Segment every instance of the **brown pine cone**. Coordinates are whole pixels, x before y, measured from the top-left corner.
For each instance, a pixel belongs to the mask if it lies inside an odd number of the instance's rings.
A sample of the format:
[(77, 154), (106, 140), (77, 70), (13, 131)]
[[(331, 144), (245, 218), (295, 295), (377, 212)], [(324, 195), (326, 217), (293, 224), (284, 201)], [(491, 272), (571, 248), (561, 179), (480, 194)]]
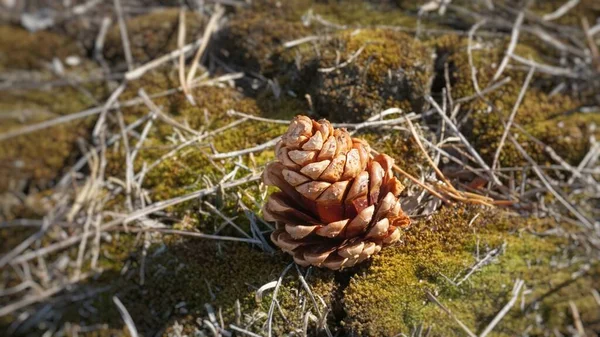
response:
[(341, 268), (354, 266), (380, 251), (382, 247), (397, 242), (410, 223), (408, 216), (401, 209), (398, 196), (404, 187), (392, 174), (393, 158), (383, 154), (371, 159), (369, 146), (366, 142), (351, 137), (345, 129), (334, 129), (327, 120), (315, 121), (305, 116), (297, 116), (292, 122), (275, 149), (278, 161), (271, 163), (266, 167), (263, 177), (264, 184), (278, 187), (281, 191), (270, 195), (263, 209), (264, 220), (276, 222), (276, 229), (271, 235), (272, 242), (284, 251), (292, 255), (297, 264), (304, 266), (313, 265), (336, 270)]

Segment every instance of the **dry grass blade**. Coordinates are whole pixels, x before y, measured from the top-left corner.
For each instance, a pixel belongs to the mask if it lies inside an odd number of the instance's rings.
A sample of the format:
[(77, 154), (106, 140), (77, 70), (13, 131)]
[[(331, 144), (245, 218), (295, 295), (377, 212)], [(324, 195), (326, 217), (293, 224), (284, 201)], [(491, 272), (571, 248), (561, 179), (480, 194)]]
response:
[(587, 335), (584, 328), (579, 311), (575, 303), (571, 299), (569, 302), (569, 306), (572, 314), (573, 320), (575, 324), (575, 329), (576, 327), (578, 337), (586, 337)]
[[(398, 165), (394, 164), (393, 167), (394, 170), (399, 173), (406, 177), (414, 183), (426, 190), (433, 195), (447, 204), (452, 204), (452, 202), (443, 196), (439, 193), (433, 188), (422, 182), (417, 178), (413, 176), (398, 166)], [(371, 152), (376, 155), (379, 155), (380, 153), (373, 149), (371, 149)]]
[(78, 278), (74, 278), (62, 284), (54, 286), (50, 288), (41, 290), (33, 294), (28, 295), (21, 299), (11, 303), (5, 305), (0, 308), (0, 317), (6, 316), (11, 314), (30, 305), (44, 301), (53, 296), (57, 294), (65, 289), (82, 281), (87, 279), (95, 274), (86, 273), (79, 276)]
[[(123, 102), (111, 104), (106, 104), (101, 107), (96, 107), (88, 109), (75, 113), (59, 117), (6, 132), (0, 134), (0, 142), (9, 139), (42, 130), (51, 127), (62, 124), (92, 116), (99, 114), (105, 114), (104, 111), (108, 111), (116, 109), (117, 107), (121, 108), (135, 106), (143, 103), (142, 98), (134, 98)], [(194, 82), (192, 87), (207, 86), (217, 85), (218, 83), (234, 80), (243, 77), (243, 73), (235, 73), (231, 74), (227, 74), (210, 80), (199, 82)], [(166, 90), (155, 94), (149, 95), (150, 98), (155, 98), (168, 96), (182, 91), (181, 87)], [(115, 95), (116, 91), (112, 94)]]
[(260, 240), (235, 237), (224, 236), (220, 235), (214, 235), (188, 231), (182, 230), (177, 230), (165, 228), (160, 228), (147, 227), (143, 228), (137, 228), (119, 229), (119, 231), (134, 233), (154, 232), (169, 235), (175, 235), (193, 237), (204, 239), (237, 242), (241, 242), (260, 245), (263, 243)]
[(552, 185), (549, 180), (543, 172), (539, 167), (537, 163), (533, 160), (516, 140), (513, 136), (509, 136), (516, 148), (520, 153), (532, 166), (533, 170), (547, 189), (556, 197), (558, 201), (578, 219), (585, 227), (589, 229), (595, 228), (591, 221), (584, 216), (580, 211), (561, 195)]
[(457, 193), (458, 192), (451, 183), (439, 169), (427, 152), (421, 143), (420, 138), (413, 124), (410, 120), (407, 120), (407, 123), (412, 134), (421, 152), (425, 155), (426, 159), (430, 165), (434, 170), (440, 179), (444, 180), (443, 181), (452, 192)]
[(567, 13), (570, 10), (575, 7), (579, 4), (580, 0), (569, 0), (562, 5), (553, 12), (543, 15), (542, 18), (545, 21), (550, 21), (555, 20), (561, 17)]
[[(138, 210), (124, 217), (113, 220), (106, 223), (101, 226), (101, 231), (109, 230), (119, 225), (134, 221), (148, 215), (174, 205), (187, 201), (202, 197), (216, 192), (221, 188), (226, 189), (236, 187), (251, 182), (259, 180), (262, 174), (254, 174), (219, 186), (215, 186), (194, 192), (178, 197), (158, 202), (144, 208)], [(83, 239), (87, 239), (95, 234), (89, 233), (85, 235), (81, 234), (72, 236), (64, 240), (30, 252), (20, 255), (12, 261), (15, 263), (22, 263), (69, 247), (79, 242)]]
[(115, 9), (118, 19), (119, 28), (122, 42), (126, 61), (129, 71), (133, 70), (133, 59), (126, 25), (123, 13), (123, 9), (120, 0), (114, 0), (114, 5)]
[(489, 324), (479, 336), (479, 337), (483, 337), (487, 336), (502, 319), (514, 305), (516, 302), (520, 293), (520, 291), (524, 284), (524, 280), (517, 279), (515, 282), (512, 293), (512, 297), (509, 301), (500, 311)]
[(272, 337), (272, 323), (274, 312), (275, 306), (277, 299), (277, 295), (280, 287), (285, 276), (285, 275), (294, 264), (295, 263), (290, 263), (283, 271), (279, 278), (278, 279), (273, 292), (272, 299), (268, 314), (267, 325), (267, 331), (268, 337)]
[(506, 51), (505, 55), (491, 81), (495, 81), (500, 78), (510, 59), (510, 55), (513, 53), (518, 41), (520, 29), (524, 18), (524, 13), (522, 10), (518, 15), (512, 30), (511, 39), (508, 47)]
[(201, 44), (197, 52), (194, 57), (189, 71), (186, 80), (188, 86), (192, 83), (197, 71), (198, 65), (205, 51), (211, 36), (216, 29), (218, 22), (225, 12), (223, 7), (217, 4), (215, 11), (211, 17), (204, 31)]
[(511, 58), (520, 63), (529, 67), (534, 67), (540, 72), (555, 76), (559, 76), (566, 77), (574, 79), (580, 79), (581, 75), (567, 68), (553, 66), (536, 62), (532, 60), (526, 58), (513, 53), (511, 54)]
[(8, 253), (4, 254), (0, 260), (0, 268), (2, 268), (8, 264), (9, 262), (13, 262), (15, 258), (30, 246), (36, 241), (42, 237), (49, 227), (51, 220), (45, 219), (42, 226), (39, 231), (25, 239), (18, 245)]
[(474, 89), (479, 97), (482, 97), (482, 93), (477, 79), (477, 69), (474, 65), (473, 57), (472, 53), (473, 47), (473, 37), (478, 29), (485, 24), (486, 24), (487, 20), (483, 19), (478, 22), (469, 30), (468, 41), (468, 59), (471, 71), (471, 77)]
[(310, 297), (318, 316), (317, 322), (320, 328), (324, 328), (326, 333), (328, 337), (332, 337), (332, 334), (327, 325), (327, 319), (326, 314), (322, 315), (317, 302), (313, 293), (301, 272), (297, 264), (295, 264), (299, 279), (303, 287)]
[(582, 28), (585, 34), (586, 38), (592, 57), (592, 63), (594, 64), (596, 71), (600, 71), (600, 52), (596, 43), (591, 33), (590, 34), (590, 29), (588, 21), (586, 17), (582, 17), (581, 20)]
[[(94, 138), (98, 137), (102, 128), (106, 126), (104, 125), (106, 117), (109, 110), (111, 110), (126, 87), (126, 83), (124, 81), (118, 88), (114, 90), (105, 104), (100, 111), (100, 115), (93, 130), (92, 135)], [(68, 115), (74, 117), (73, 119), (77, 118), (81, 118), (80, 116)], [(69, 116), (64, 116), (67, 117)], [(65, 121), (60, 121), (63, 122)]]
[(468, 150), (473, 156), (476, 160), (479, 165), (485, 169), (489, 176), (496, 184), (501, 186), (503, 185), (500, 181), (495, 175), (492, 170), (485, 162), (481, 157), (478, 152), (474, 149), (458, 128), (439, 106), (437, 102), (435, 102), (431, 96), (426, 96), (426, 100), (429, 101), (438, 113), (452, 130), (456, 136), (458, 136), (462, 143), (466, 146)]
[(254, 333), (245, 329), (239, 327), (233, 324), (231, 324), (229, 325), (230, 329), (231, 329), (240, 333), (247, 336), (254, 337), (262, 337), (261, 335)]
[[(129, 81), (135, 80), (141, 78), (143, 75), (152, 70), (159, 67), (168, 62), (175, 59), (175, 58), (184, 59), (186, 55), (192, 51), (196, 48), (201, 44), (200, 40), (191, 43), (186, 45), (183, 45), (176, 50), (173, 51), (158, 58), (148, 62), (132, 70), (125, 73), (125, 79)], [(181, 88), (187, 88), (182, 85)]]
[(478, 337), (461, 321), (446, 307), (429, 291), (425, 290), (426, 295), (429, 300), (437, 305), (453, 319), (463, 330), (469, 337)]
[[(185, 78), (185, 57), (183, 51), (184, 46), (185, 42), (186, 32), (186, 23), (185, 8), (186, 7), (182, 6), (179, 13), (179, 19), (177, 41), (177, 45), (179, 52), (180, 50), (178, 61), (178, 73), (180, 85), (181, 86), (186, 97), (191, 97), (190, 91), (187, 85), (187, 82)], [(203, 45), (203, 43), (200, 44)]]
[(113, 296), (112, 300), (113, 300), (119, 311), (128, 329), (129, 333), (132, 337), (138, 337), (138, 334), (137, 329), (133, 320), (126, 308), (117, 296)]
[(197, 136), (199, 135), (199, 132), (185, 125), (184, 125), (170, 117), (163, 112), (161, 110), (151, 99), (142, 87), (138, 92), (144, 103), (159, 119), (175, 128), (185, 131)]
[(497, 168), (498, 162), (502, 148), (503, 147), (517, 112), (526, 93), (530, 82), (535, 72), (535, 68), (533, 66), (529, 72), (519, 93), (517, 100), (514, 105), (502, 135), (497, 149), (494, 155), (492, 166), (493, 169)]
[(277, 137), (264, 143), (251, 148), (235, 151), (224, 153), (218, 153), (210, 156), (211, 159), (224, 159), (234, 157), (236, 157), (247, 154), (262, 151), (271, 147), (274, 147), (281, 138), (282, 137)]
[(355, 52), (344, 62), (338, 65), (332, 67), (326, 68), (319, 68), (318, 71), (322, 73), (328, 73), (345, 67), (349, 65), (363, 52), (367, 45), (363, 45)]

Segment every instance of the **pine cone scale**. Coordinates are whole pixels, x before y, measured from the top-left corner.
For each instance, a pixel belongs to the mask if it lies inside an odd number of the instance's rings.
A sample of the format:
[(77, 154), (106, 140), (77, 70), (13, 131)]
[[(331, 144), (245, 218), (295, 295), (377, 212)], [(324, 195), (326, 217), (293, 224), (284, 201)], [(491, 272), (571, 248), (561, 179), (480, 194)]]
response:
[(382, 247), (398, 241), (401, 237), (401, 228), (409, 227), (410, 221), (401, 209), (398, 197), (403, 188), (392, 172), (393, 160), (384, 154), (370, 159), (368, 143), (352, 138), (345, 129), (334, 129), (327, 120), (314, 121), (305, 116), (297, 116), (291, 123), (287, 131), (276, 146), (275, 151), (278, 161), (267, 166), (263, 178), (266, 184), (278, 187), (281, 191), (272, 194), (267, 201), (263, 210), (265, 220), (276, 222), (276, 230), (270, 235), (274, 244), (293, 256), (294, 260), (301, 266), (313, 265), (333, 269), (338, 269), (352, 266), (365, 260), (380, 251)]

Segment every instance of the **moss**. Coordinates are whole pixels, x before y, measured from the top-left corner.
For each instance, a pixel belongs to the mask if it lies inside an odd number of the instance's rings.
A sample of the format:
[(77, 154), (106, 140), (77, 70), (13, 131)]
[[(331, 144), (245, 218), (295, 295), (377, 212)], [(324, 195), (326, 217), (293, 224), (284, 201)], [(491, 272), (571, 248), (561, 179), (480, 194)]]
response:
[[(390, 107), (399, 107), (407, 111), (421, 112), (424, 95), (428, 93), (433, 67), (432, 53), (427, 47), (404, 33), (380, 29), (367, 29), (356, 32), (346, 31), (341, 33), (330, 43), (328, 48), (321, 51), (322, 56), (319, 64), (320, 68), (335, 68), (331, 71), (320, 71), (317, 75), (313, 96), (316, 113), (334, 121), (359, 121)], [(353, 61), (344, 66), (336, 66), (337, 53), (342, 56), (340, 62), (346, 61), (361, 48), (365, 48)]]
[[(574, 28), (580, 28), (581, 24), (581, 18), (585, 16), (589, 23), (595, 22), (600, 15), (600, 6), (597, 1), (591, 0), (584, 0), (578, 2), (576, 5), (563, 15), (557, 19), (550, 21), (555, 24), (570, 26)], [(541, 16), (555, 12), (560, 7), (565, 3), (558, 0), (551, 0), (549, 1), (537, 1), (532, 4), (530, 10), (537, 15)]]
[[(259, 1), (252, 8), (236, 13), (220, 35), (219, 44), (224, 52), (223, 56), (236, 65), (240, 66), (247, 70), (261, 73), (268, 77), (278, 74), (284, 74), (291, 64), (282, 61), (282, 54), (285, 50), (283, 43), (311, 35), (311, 29), (303, 24), (299, 20), (301, 14), (288, 4), (278, 6), (271, 6)], [(267, 9), (261, 7), (266, 5)]]
[[(282, 134), (288, 126), (254, 121), (247, 121), (232, 127), (223, 129), (213, 136), (202, 137), (202, 140), (176, 152), (174, 156), (164, 160), (147, 172), (142, 185), (148, 192), (148, 196), (154, 201), (162, 201), (216, 185), (227, 173), (232, 171), (235, 166), (232, 161), (213, 160), (209, 158), (211, 154), (233, 151), (256, 146), (266, 142)], [(289, 118), (305, 112), (305, 103), (291, 98), (276, 100), (271, 97), (262, 97), (258, 100), (245, 97), (239, 92), (231, 88), (209, 87), (191, 89), (196, 105), (190, 104), (183, 94), (178, 93), (153, 99), (153, 101), (164, 113), (195, 130), (208, 133), (226, 127), (240, 118), (226, 115), (231, 110), (252, 115), (259, 115), (274, 118)], [(145, 165), (152, 165), (176, 147), (171, 139), (179, 137), (174, 128), (163, 122), (155, 122), (133, 165), (137, 173)], [(176, 72), (164, 71), (151, 74), (130, 85), (122, 95), (123, 99), (133, 98), (141, 86), (151, 95), (172, 88), (176, 82)], [(202, 209), (202, 200), (193, 200), (166, 210), (177, 216), (193, 215), (194, 223), (204, 230), (214, 231), (221, 225), (216, 221), (207, 221), (206, 217), (198, 217), (197, 209)], [(124, 160), (124, 148), (122, 144), (117, 153), (111, 153), (107, 166), (107, 174), (123, 178), (125, 173)], [(254, 171), (273, 158), (273, 151), (265, 151), (243, 157), (242, 165)], [(148, 114), (147, 108), (142, 105), (122, 109), (126, 123), (131, 123)], [(241, 211), (235, 202), (226, 205), (219, 201), (215, 201), (219, 205), (228, 208), (223, 211), (235, 213)], [(236, 176), (238, 178), (249, 173), (246, 168), (242, 168)], [(246, 189), (252, 193), (258, 193), (256, 185)], [(135, 139), (131, 138), (131, 147), (135, 146)], [(184, 131), (186, 137), (191, 136)]]
[[(8, 26), (0, 26), (0, 69), (9, 81), (14, 81), (14, 85), (6, 88), (0, 92), (0, 132), (14, 131), (26, 126), (84, 110), (106, 94), (105, 85), (89, 79), (97, 75), (97, 67), (90, 61), (83, 59), (79, 66), (64, 66), (64, 76), (74, 81), (81, 80), (77, 87), (59, 83), (62, 79), (47, 69), (47, 63), (51, 63), (55, 57), (62, 61), (68, 56), (82, 56), (82, 51), (76, 43), (62, 36), (48, 32), (31, 33), (19, 28)], [(51, 186), (55, 178), (62, 173), (62, 169), (75, 158), (78, 151), (76, 140), (80, 138), (87, 138), (88, 130), (93, 118), (89, 117), (5, 140), (0, 143), (0, 174), (5, 178), (0, 180), (0, 192), (30, 192), (32, 200), (36, 191), (45, 189)], [(33, 213), (43, 213), (47, 208), (41, 207), (36, 211), (23, 201), (5, 208), (2, 214), (7, 219), (14, 217), (22, 211), (29, 215)]]
[[(177, 48), (177, 39), (179, 20), (178, 18), (179, 14), (179, 9), (165, 9), (158, 11), (154, 11), (144, 15), (137, 16), (127, 20), (127, 31), (131, 49), (132, 57), (134, 62), (143, 63), (164, 55)], [(106, 36), (104, 55), (106, 59), (115, 63), (120, 63), (124, 62), (125, 58), (119, 27), (116, 21), (108, 32)], [(201, 15), (187, 11), (186, 14), (186, 43), (191, 43), (197, 40), (202, 33), (207, 20)]]
[[(24, 182), (30, 182), (32, 188), (46, 188), (60, 174), (62, 169), (68, 161), (73, 159), (78, 150), (76, 140), (81, 137), (86, 138), (93, 118), (85, 118), (13, 138), (0, 142), (0, 173), (4, 178), (0, 184), (0, 191), (5, 191), (9, 189), (20, 189)], [(15, 112), (30, 111), (31, 115), (24, 123), (13, 117), (8, 117), (0, 128), (4, 132), (21, 128), (30, 124), (80, 111), (92, 104), (90, 98), (73, 88), (64, 87), (46, 90), (6, 91), (0, 94), (0, 107), (7, 116)]]
[(13, 70), (36, 70), (44, 68), (44, 62), (51, 62), (54, 57), (58, 58), (63, 61), (67, 56), (76, 55), (81, 55), (82, 52), (75, 43), (61, 36), (48, 32), (40, 31), (42, 32), (31, 33), (23, 29), (10, 26), (0, 26), (0, 71)]
[[(570, 164), (577, 165), (589, 149), (589, 136), (594, 133), (584, 124), (598, 120), (590, 114), (583, 120), (581, 114), (570, 115), (581, 105), (581, 101), (572, 95), (566, 94), (549, 94), (554, 83), (542, 74), (537, 74), (533, 78), (529, 88), (523, 99), (515, 116), (514, 122), (523, 128), (525, 132), (539, 139), (552, 148)], [(465, 134), (486, 161), (491, 163), (505, 129), (497, 126), (507, 121), (520, 92), (525, 79), (525, 72), (515, 69), (507, 68), (503, 76), (511, 76), (511, 81), (486, 95), (484, 100), (476, 98), (462, 105), (460, 115), (467, 116), (467, 122), (463, 128)], [(452, 94), (454, 98), (471, 97), (476, 94), (471, 76), (471, 70), (467, 54), (467, 43), (464, 38), (448, 35), (431, 42), (440, 57), (438, 64), (438, 71), (443, 71), (443, 64), (447, 63), (450, 69)], [(483, 46), (473, 51), (473, 63), (477, 70), (477, 79), (480, 89), (484, 89), (491, 84), (494, 75), (504, 55), (506, 41), (495, 41), (501, 45), (496, 47), (490, 42), (479, 42)], [(520, 134), (518, 141), (537, 163), (543, 164), (551, 160), (544, 152), (543, 146), (520, 132), (513, 125), (513, 132)], [(499, 159), (501, 167), (514, 167), (527, 163), (509, 140), (503, 148)], [(522, 56), (540, 60), (542, 56), (537, 50), (526, 45), (517, 45), (517, 52)], [(434, 90), (441, 90), (442, 86), (438, 78)], [(558, 127), (560, 120), (569, 127)], [(488, 102), (494, 106), (493, 110), (489, 108)]]
[(392, 157), (397, 165), (410, 174), (417, 177), (420, 173), (420, 167), (425, 163), (425, 159), (421, 151), (415, 142), (413, 137), (407, 134), (397, 131), (392, 130), (388, 131), (383, 135), (377, 130), (371, 131), (363, 131), (356, 136), (369, 142), (371, 148), (379, 152), (384, 153)]
[[(245, 244), (233, 243), (222, 243), (167, 237), (164, 241), (165, 245), (151, 248), (147, 258), (145, 284), (140, 286), (138, 271), (118, 275), (119, 269), (106, 270), (99, 282), (109, 282), (114, 285), (108, 292), (100, 293), (90, 304), (98, 309), (98, 314), (83, 318), (79, 313), (80, 305), (71, 305), (64, 319), (84, 324), (111, 322), (108, 328), (112, 330), (123, 325), (111, 297), (117, 295), (133, 318), (139, 333), (145, 335), (154, 335), (159, 331), (172, 331), (172, 323), (176, 321), (183, 326), (185, 334), (192, 334), (203, 325), (195, 323), (207, 317), (206, 304), (210, 305), (225, 323), (244, 327), (249, 325), (249, 330), (262, 334), (272, 297), (272, 290), (266, 290), (261, 301), (256, 301), (256, 290), (265, 284), (278, 279), (283, 271), (290, 262), (285, 254), (269, 255)], [(277, 297), (281, 310), (277, 310), (273, 317), (273, 335), (281, 335), (302, 329), (304, 320), (302, 308), (298, 303), (305, 300), (307, 309), (313, 305), (299, 282), (296, 271), (292, 267), (284, 278)], [(313, 270), (307, 277), (314, 295), (330, 305), (336, 290), (333, 271)], [(130, 255), (129, 261), (131, 266), (139, 265), (140, 252)], [(236, 315), (236, 302), (239, 302), (240, 317)]]
[[(406, 233), (403, 245), (396, 248), (388, 249), (373, 258), (372, 264), (352, 278), (344, 293), (344, 305), (347, 315), (344, 324), (350, 334), (390, 336), (402, 333), (407, 334), (419, 324), (431, 328), (434, 335), (463, 335), (461, 328), (435, 304), (427, 301), (425, 290), (431, 292), (474, 332), (481, 332), (510, 297), (513, 284), (517, 278), (523, 279), (531, 292), (526, 298), (527, 303), (543, 295), (562, 282), (571, 279), (571, 275), (579, 266), (569, 264), (569, 240), (558, 238), (541, 238), (525, 230), (525, 224), (535, 229), (548, 223), (534, 220), (524, 223), (495, 211), (467, 208), (444, 208), (429, 219), (417, 222)], [(539, 301), (537, 310), (523, 314), (515, 309), (507, 315), (494, 331), (496, 336), (510, 336), (525, 330), (529, 326), (534, 326), (530, 334), (541, 335), (554, 329), (564, 330), (571, 320), (566, 314), (568, 301), (573, 300), (581, 309), (593, 305), (586, 289), (598, 283), (594, 276), (600, 271), (596, 266), (591, 275), (580, 280)], [(467, 268), (475, 263), (476, 252), (482, 257), (487, 251), (500, 246), (506, 241), (506, 251), (495, 261), (476, 272), (465, 282), (458, 286), (452, 284), (447, 278), (458, 281), (465, 275)], [(593, 322), (599, 318), (590, 312), (586, 315), (585, 322)], [(541, 313), (541, 322), (536, 323), (536, 315)], [(471, 225), (471, 221), (478, 212), (480, 216)]]
[(342, 2), (336, 1), (315, 2), (311, 7), (314, 13), (320, 15), (327, 20), (340, 25), (363, 26), (383, 25), (392, 26), (399, 26), (407, 29), (416, 28), (417, 24), (417, 18), (418, 4), (411, 1), (398, 1), (394, 5), (383, 3), (371, 3), (364, 1), (351, 0)]

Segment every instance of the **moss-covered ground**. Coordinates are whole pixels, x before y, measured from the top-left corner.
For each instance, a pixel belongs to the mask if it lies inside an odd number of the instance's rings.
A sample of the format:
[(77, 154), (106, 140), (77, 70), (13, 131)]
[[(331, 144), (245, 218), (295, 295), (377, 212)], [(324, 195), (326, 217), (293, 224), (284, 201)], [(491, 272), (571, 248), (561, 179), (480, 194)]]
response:
[[(473, 83), (466, 36), (444, 34), (415, 36), (417, 28), (449, 28), (444, 17), (419, 24), (418, 6), (408, 1), (262, 1), (246, 6), (228, 7), (223, 28), (213, 37), (206, 56), (210, 80), (232, 70), (245, 72), (246, 77), (234, 83), (205, 84), (190, 90), (195, 105), (182, 93), (161, 94), (180, 85), (177, 66), (169, 62), (128, 84), (119, 101), (137, 99), (142, 88), (163, 113), (195, 133), (174, 128), (156, 117), (143, 142), (139, 143), (147, 119), (129, 135), (129, 148), (140, 148), (132, 167), (136, 173), (150, 167), (141, 180), (145, 204), (165, 201), (259, 172), (274, 156), (271, 148), (239, 157), (216, 159), (213, 155), (259, 146), (284, 133), (287, 125), (249, 119), (241, 122), (232, 112), (266, 118), (288, 120), (301, 113), (338, 122), (361, 122), (392, 106), (423, 115), (420, 128), (426, 137), (436, 137), (434, 114), (425, 99), (428, 94), (441, 101), (443, 89), (450, 88), (453, 98), (474, 97), (457, 106), (453, 113), (463, 133), (487, 163), (491, 163), (527, 73), (518, 67), (508, 67), (503, 75), (512, 77), (508, 83), (478, 98)], [(522, 211), (459, 204), (439, 206), (433, 214), (416, 215), (399, 245), (385, 249), (363, 265), (339, 272), (291, 267), (282, 279), (274, 307), (273, 336), (326, 335), (315, 318), (322, 315), (334, 336), (397, 336), (421, 329), (431, 336), (465, 336), (456, 318), (475, 334), (481, 333), (511, 299), (513, 286), (519, 279), (524, 282), (518, 299), (489, 336), (540, 336), (572, 334), (575, 328), (574, 305), (589, 332), (600, 331), (598, 305), (590, 291), (600, 286), (599, 264), (583, 259), (585, 249), (575, 241), (578, 230), (571, 222), (528, 216)], [(210, 325), (234, 325), (264, 335), (274, 290), (270, 288), (257, 300), (257, 289), (278, 279), (291, 262), (288, 256), (259, 245), (112, 229), (102, 236), (98, 266), (103, 272), (40, 304), (56, 309), (51, 321), (58, 326), (97, 326), (91, 332), (72, 330), (81, 335), (117, 336), (129, 334), (112, 299), (116, 295), (129, 311), (141, 335), (210, 335)], [(86, 80), (82, 85), (41, 85), (34, 87), (11, 87), (0, 89), (0, 133), (101, 105), (115, 87), (115, 82), (90, 80), (101, 72), (94, 62), (86, 58), (79, 43), (50, 32), (31, 33), (13, 26), (0, 26), (0, 71), (11, 76), (25, 72), (33, 82), (48, 83), (70, 77)], [(23, 218), (39, 220), (59, 202), (51, 189), (81, 155), (82, 146), (92, 144), (90, 133), (98, 117), (92, 116), (0, 142), (0, 192), (2, 221)], [(536, 72), (516, 114), (513, 128), (519, 128), (517, 140), (539, 165), (553, 163), (544, 146), (549, 146), (567, 163), (576, 167), (591, 149), (593, 139), (599, 137), (600, 114), (584, 109), (592, 96), (566, 90), (553, 92), (557, 79)], [(150, 217), (175, 229), (238, 237), (241, 232), (268, 237), (268, 226), (255, 219), (269, 190), (258, 181), (165, 208)], [(134, 62), (141, 65), (176, 48), (179, 9), (170, 8), (131, 17), (127, 24)], [(355, 136), (368, 141), (375, 150), (389, 154), (402, 169), (418, 177), (429, 167), (410, 133), (404, 128), (361, 129)], [(472, 56), (479, 88), (488, 88), (508, 44), (508, 38), (475, 38)], [(113, 190), (127, 179), (125, 143), (117, 140), (106, 152), (105, 174)], [(120, 29), (115, 23), (107, 33), (103, 55), (112, 68), (125, 70)], [(0, 228), (1, 253), (6, 253), (38, 229)], [(542, 63), (552, 56), (526, 35), (514, 52)], [(506, 142), (498, 160), (502, 169), (528, 164), (511, 142)], [(188, 44), (201, 35), (208, 18), (190, 10), (186, 15)], [(0, 332), (40, 335), (47, 326), (11, 327), (17, 316), (0, 317)], [(153, 114), (145, 104), (119, 108), (125, 124), (130, 125)], [(107, 219), (129, 212), (122, 194), (104, 204)], [(54, 58), (64, 62), (71, 55), (87, 60), (78, 66), (67, 66), (63, 78), (51, 70)], [(18, 273), (8, 268), (1, 270), (5, 287), (17, 285)], [(575, 26), (578, 15), (591, 14), (580, 7), (558, 22)], [(554, 1), (533, 6), (533, 12), (545, 13), (558, 8)], [(49, 255), (49, 260), (78, 256), (76, 248)], [(285, 47), (283, 43), (314, 35), (310, 42)], [(226, 224), (207, 203), (232, 220), (240, 229)], [(64, 238), (76, 229), (65, 227), (50, 234)], [(172, 153), (177, 146), (195, 136), (201, 140)], [(117, 115), (112, 109), (108, 119), (118, 135)], [(55, 264), (56, 272), (74, 272), (73, 264), (61, 268)], [(300, 274), (306, 279), (310, 292), (301, 284)], [(83, 271), (92, 271), (86, 261)]]

